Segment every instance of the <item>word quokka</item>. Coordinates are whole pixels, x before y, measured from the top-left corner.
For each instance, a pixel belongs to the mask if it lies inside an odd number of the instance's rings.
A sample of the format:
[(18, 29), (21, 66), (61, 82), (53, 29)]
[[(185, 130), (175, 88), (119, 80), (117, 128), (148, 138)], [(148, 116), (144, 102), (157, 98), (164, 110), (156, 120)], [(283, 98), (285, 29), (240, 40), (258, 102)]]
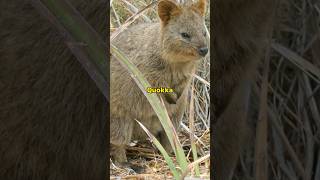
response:
[(171, 88), (160, 87), (158, 88), (148, 87), (147, 90), (148, 93), (173, 93), (173, 89)]

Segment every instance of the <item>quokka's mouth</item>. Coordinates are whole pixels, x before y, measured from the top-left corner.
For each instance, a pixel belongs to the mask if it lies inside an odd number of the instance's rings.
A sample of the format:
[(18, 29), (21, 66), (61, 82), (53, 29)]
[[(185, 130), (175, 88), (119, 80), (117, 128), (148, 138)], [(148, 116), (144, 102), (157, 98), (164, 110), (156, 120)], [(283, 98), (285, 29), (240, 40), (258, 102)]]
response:
[(194, 48), (189, 48), (187, 49), (178, 51), (174, 50), (172, 50), (168, 53), (166, 55), (170, 60), (171, 58), (172, 62), (184, 62), (197, 61), (202, 59), (203, 57), (199, 55), (196, 49)]
[(192, 52), (186, 53), (185, 56), (188, 57), (193, 58), (193, 60), (198, 61), (205, 57), (205, 56), (199, 54), (198, 52), (194, 51)]
[(186, 52), (182, 52), (180, 55), (191, 61), (198, 61), (202, 59), (204, 57), (200, 55), (199, 54), (199, 53), (194, 50), (192, 51)]

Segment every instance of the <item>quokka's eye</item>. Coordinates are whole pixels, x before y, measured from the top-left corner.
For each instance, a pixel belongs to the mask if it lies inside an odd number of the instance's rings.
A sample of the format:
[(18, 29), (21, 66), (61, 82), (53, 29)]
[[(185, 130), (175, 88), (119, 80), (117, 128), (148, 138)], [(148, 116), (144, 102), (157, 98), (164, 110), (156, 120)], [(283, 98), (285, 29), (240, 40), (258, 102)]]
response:
[(186, 39), (190, 39), (190, 35), (187, 33), (181, 33), (181, 36)]

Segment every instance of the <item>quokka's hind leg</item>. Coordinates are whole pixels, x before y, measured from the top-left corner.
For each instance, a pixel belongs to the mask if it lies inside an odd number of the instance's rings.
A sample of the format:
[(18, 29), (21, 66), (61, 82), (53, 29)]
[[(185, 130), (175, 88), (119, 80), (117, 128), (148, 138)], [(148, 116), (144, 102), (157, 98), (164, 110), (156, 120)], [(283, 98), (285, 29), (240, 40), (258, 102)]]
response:
[(126, 151), (125, 147), (131, 140), (134, 127), (134, 122), (133, 120), (121, 119), (123, 120), (113, 118), (111, 119), (110, 130), (110, 140), (111, 146), (110, 155), (112, 159), (116, 165), (122, 168), (129, 168), (133, 169), (136, 173), (141, 173), (145, 170), (142, 166), (138, 165), (134, 165), (129, 162), (126, 155)]
[(121, 168), (129, 168), (133, 170), (137, 173), (141, 173), (145, 170), (144, 169), (143, 167), (138, 165), (134, 165), (131, 163), (127, 161), (126, 153), (125, 148), (125, 146), (119, 146), (111, 145), (111, 154), (110, 154), (113, 159), (113, 161), (115, 164), (117, 166)]
[(131, 140), (134, 123), (133, 120), (121, 119), (115, 118), (111, 118), (110, 127), (110, 134), (111, 152), (110, 154), (113, 160), (117, 163), (122, 163), (127, 162), (125, 147), (130, 141)]
[(115, 163), (117, 163), (115, 164), (121, 163), (119, 164), (127, 162), (126, 152), (125, 149), (125, 145), (121, 145), (119, 146), (111, 144), (111, 151), (110, 155)]

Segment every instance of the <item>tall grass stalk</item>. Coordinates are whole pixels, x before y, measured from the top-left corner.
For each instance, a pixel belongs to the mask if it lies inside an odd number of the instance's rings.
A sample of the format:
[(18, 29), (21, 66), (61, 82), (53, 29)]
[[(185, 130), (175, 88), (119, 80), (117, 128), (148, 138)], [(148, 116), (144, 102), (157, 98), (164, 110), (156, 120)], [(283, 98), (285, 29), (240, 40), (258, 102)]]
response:
[[(192, 88), (191, 92), (191, 96), (189, 112), (189, 120), (190, 136), (191, 148), (194, 161), (196, 161), (198, 159), (196, 146), (195, 141), (194, 134), (195, 130), (194, 123), (194, 87), (192, 82), (191, 86)], [(195, 172), (197, 176), (201, 176), (200, 175), (199, 165), (197, 163), (195, 166)]]

